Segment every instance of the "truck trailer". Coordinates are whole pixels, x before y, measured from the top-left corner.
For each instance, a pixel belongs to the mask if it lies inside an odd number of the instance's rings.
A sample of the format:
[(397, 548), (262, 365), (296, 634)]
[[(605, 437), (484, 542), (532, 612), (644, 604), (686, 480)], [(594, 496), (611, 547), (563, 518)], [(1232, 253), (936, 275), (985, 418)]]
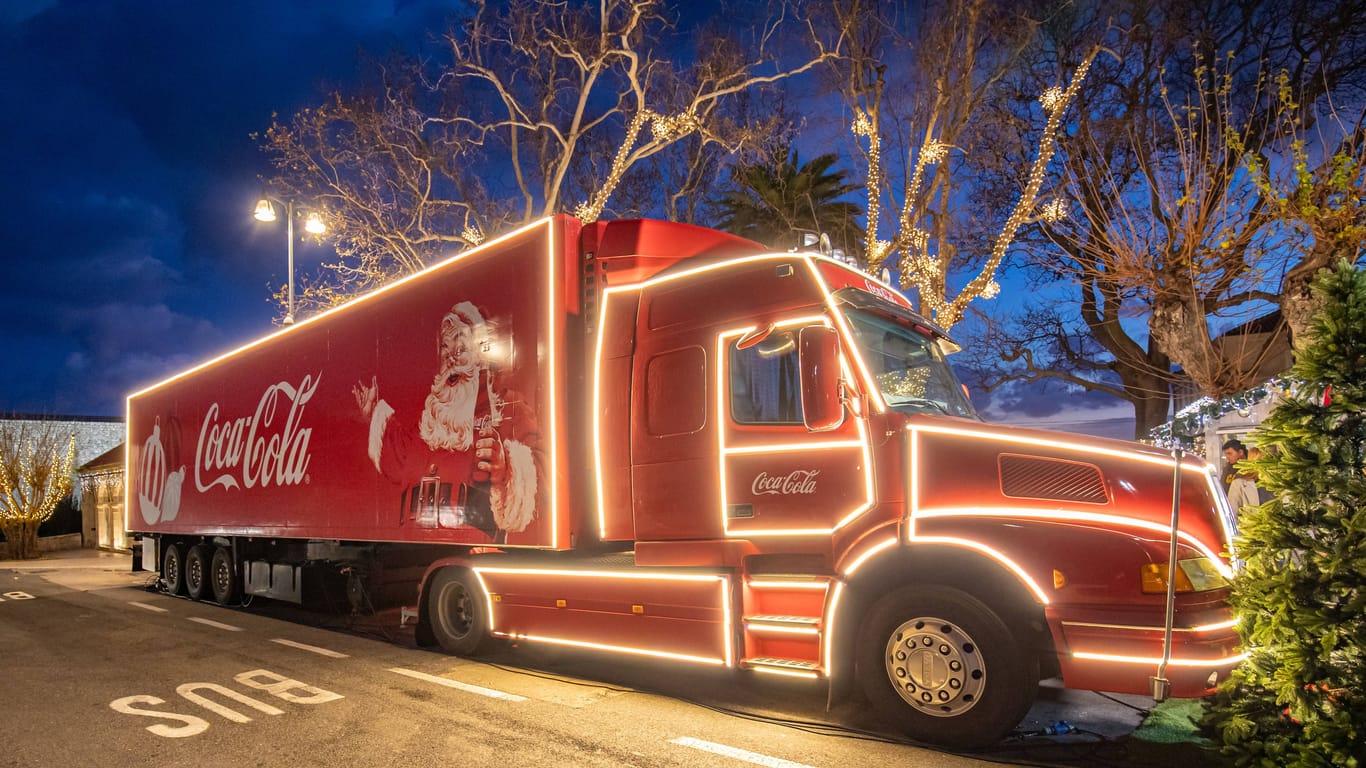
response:
[(302, 603), (312, 578), (346, 578), (349, 591), (369, 597), (397, 583), (404, 622), (415, 617), (417, 639), (464, 657), (504, 639), (805, 678), (833, 697), (858, 691), (912, 739), (956, 747), (992, 743), (1010, 732), (1029, 710), (1041, 678), (1059, 676), (1068, 688), (1174, 696), (1204, 695), (1242, 659), (1227, 596), (1233, 565), (1229, 505), (1204, 461), (1142, 444), (986, 424), (946, 360), (957, 345), (888, 284), (820, 253), (775, 253), (742, 238), (692, 225), (645, 220), (590, 223), (560, 214), (534, 223), (132, 394), (127, 400), (127, 529), (140, 535), (142, 555), (167, 592), (232, 606), (253, 595)]

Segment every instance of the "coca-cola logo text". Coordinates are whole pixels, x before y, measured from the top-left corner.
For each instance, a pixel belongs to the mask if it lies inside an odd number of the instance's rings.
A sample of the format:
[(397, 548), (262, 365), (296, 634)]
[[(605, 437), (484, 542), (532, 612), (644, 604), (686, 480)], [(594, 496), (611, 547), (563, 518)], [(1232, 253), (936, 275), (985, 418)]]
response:
[(304, 408), (316, 390), (321, 377), (305, 375), (297, 387), (285, 381), (270, 385), (263, 393), (253, 415), (220, 421), (219, 404), (215, 401), (205, 415), (197, 443), (194, 470), (196, 488), (202, 493), (218, 485), (227, 490), (241, 487), (298, 485), (304, 481), (310, 460), (309, 445), (312, 429), (299, 427)]
[(767, 472), (761, 471), (753, 480), (751, 490), (754, 495), (777, 494), (785, 495), (800, 494), (813, 494), (816, 490), (816, 477), (821, 470), (795, 470), (784, 476), (770, 476)]

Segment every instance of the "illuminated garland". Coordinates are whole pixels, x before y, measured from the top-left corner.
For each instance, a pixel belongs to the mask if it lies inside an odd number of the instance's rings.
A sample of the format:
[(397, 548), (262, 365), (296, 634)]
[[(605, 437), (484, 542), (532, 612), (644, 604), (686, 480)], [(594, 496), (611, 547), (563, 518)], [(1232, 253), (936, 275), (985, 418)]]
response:
[(1172, 420), (1150, 430), (1148, 439), (1160, 447), (1173, 447), (1179, 442), (1184, 445), (1190, 437), (1203, 431), (1207, 423), (1232, 412), (1245, 412), (1272, 395), (1279, 394), (1284, 396), (1290, 393), (1293, 386), (1291, 382), (1276, 377), (1255, 388), (1217, 400), (1206, 395), (1178, 410)]

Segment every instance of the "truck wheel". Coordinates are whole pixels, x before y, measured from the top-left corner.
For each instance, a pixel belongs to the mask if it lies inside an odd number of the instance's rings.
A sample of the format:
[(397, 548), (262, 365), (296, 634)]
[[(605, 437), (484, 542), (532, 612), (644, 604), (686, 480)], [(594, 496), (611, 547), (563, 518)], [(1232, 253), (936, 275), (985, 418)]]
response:
[(459, 656), (473, 655), (486, 648), (489, 640), (487, 609), (483, 591), (470, 571), (457, 568), (445, 568), (437, 572), (428, 593), (428, 614), (432, 630), (440, 646), (448, 653)]
[(209, 581), (215, 601), (220, 605), (228, 605), (237, 601), (238, 577), (230, 548), (225, 547), (218, 547), (214, 552), (209, 569)]
[(858, 676), (866, 694), (878, 712), (894, 719), (905, 734), (919, 741), (958, 748), (993, 745), (1012, 730), (1026, 714), (1036, 695), (1039, 679), (1038, 658), (1022, 650), (1008, 626), (981, 601), (961, 590), (936, 586), (900, 589), (874, 603), (863, 625), (858, 648)]
[(161, 576), (167, 592), (172, 595), (182, 594), (185, 585), (184, 576), (184, 563), (183, 548), (178, 544), (164, 544)]
[(206, 594), (208, 590), (207, 576), (208, 566), (205, 548), (201, 545), (197, 545), (190, 548), (184, 560), (185, 583), (186, 593), (192, 600), (201, 600)]

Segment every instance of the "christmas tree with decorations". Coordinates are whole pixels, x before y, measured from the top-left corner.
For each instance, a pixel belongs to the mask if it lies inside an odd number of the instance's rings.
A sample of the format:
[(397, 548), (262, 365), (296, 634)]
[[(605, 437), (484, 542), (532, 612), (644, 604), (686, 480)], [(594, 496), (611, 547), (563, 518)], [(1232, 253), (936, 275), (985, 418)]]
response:
[(1240, 766), (1366, 766), (1366, 454), (1366, 274), (1346, 261), (1322, 273), (1314, 286), (1321, 304), (1288, 378), (1299, 383), (1293, 394), (1271, 413), (1253, 436), (1263, 455), (1240, 465), (1256, 472), (1259, 484), (1270, 492), (1271, 499), (1241, 516), (1235, 554), (1244, 564), (1235, 579), (1231, 598), (1247, 658), (1217, 692), (1206, 720), (1224, 754)]

